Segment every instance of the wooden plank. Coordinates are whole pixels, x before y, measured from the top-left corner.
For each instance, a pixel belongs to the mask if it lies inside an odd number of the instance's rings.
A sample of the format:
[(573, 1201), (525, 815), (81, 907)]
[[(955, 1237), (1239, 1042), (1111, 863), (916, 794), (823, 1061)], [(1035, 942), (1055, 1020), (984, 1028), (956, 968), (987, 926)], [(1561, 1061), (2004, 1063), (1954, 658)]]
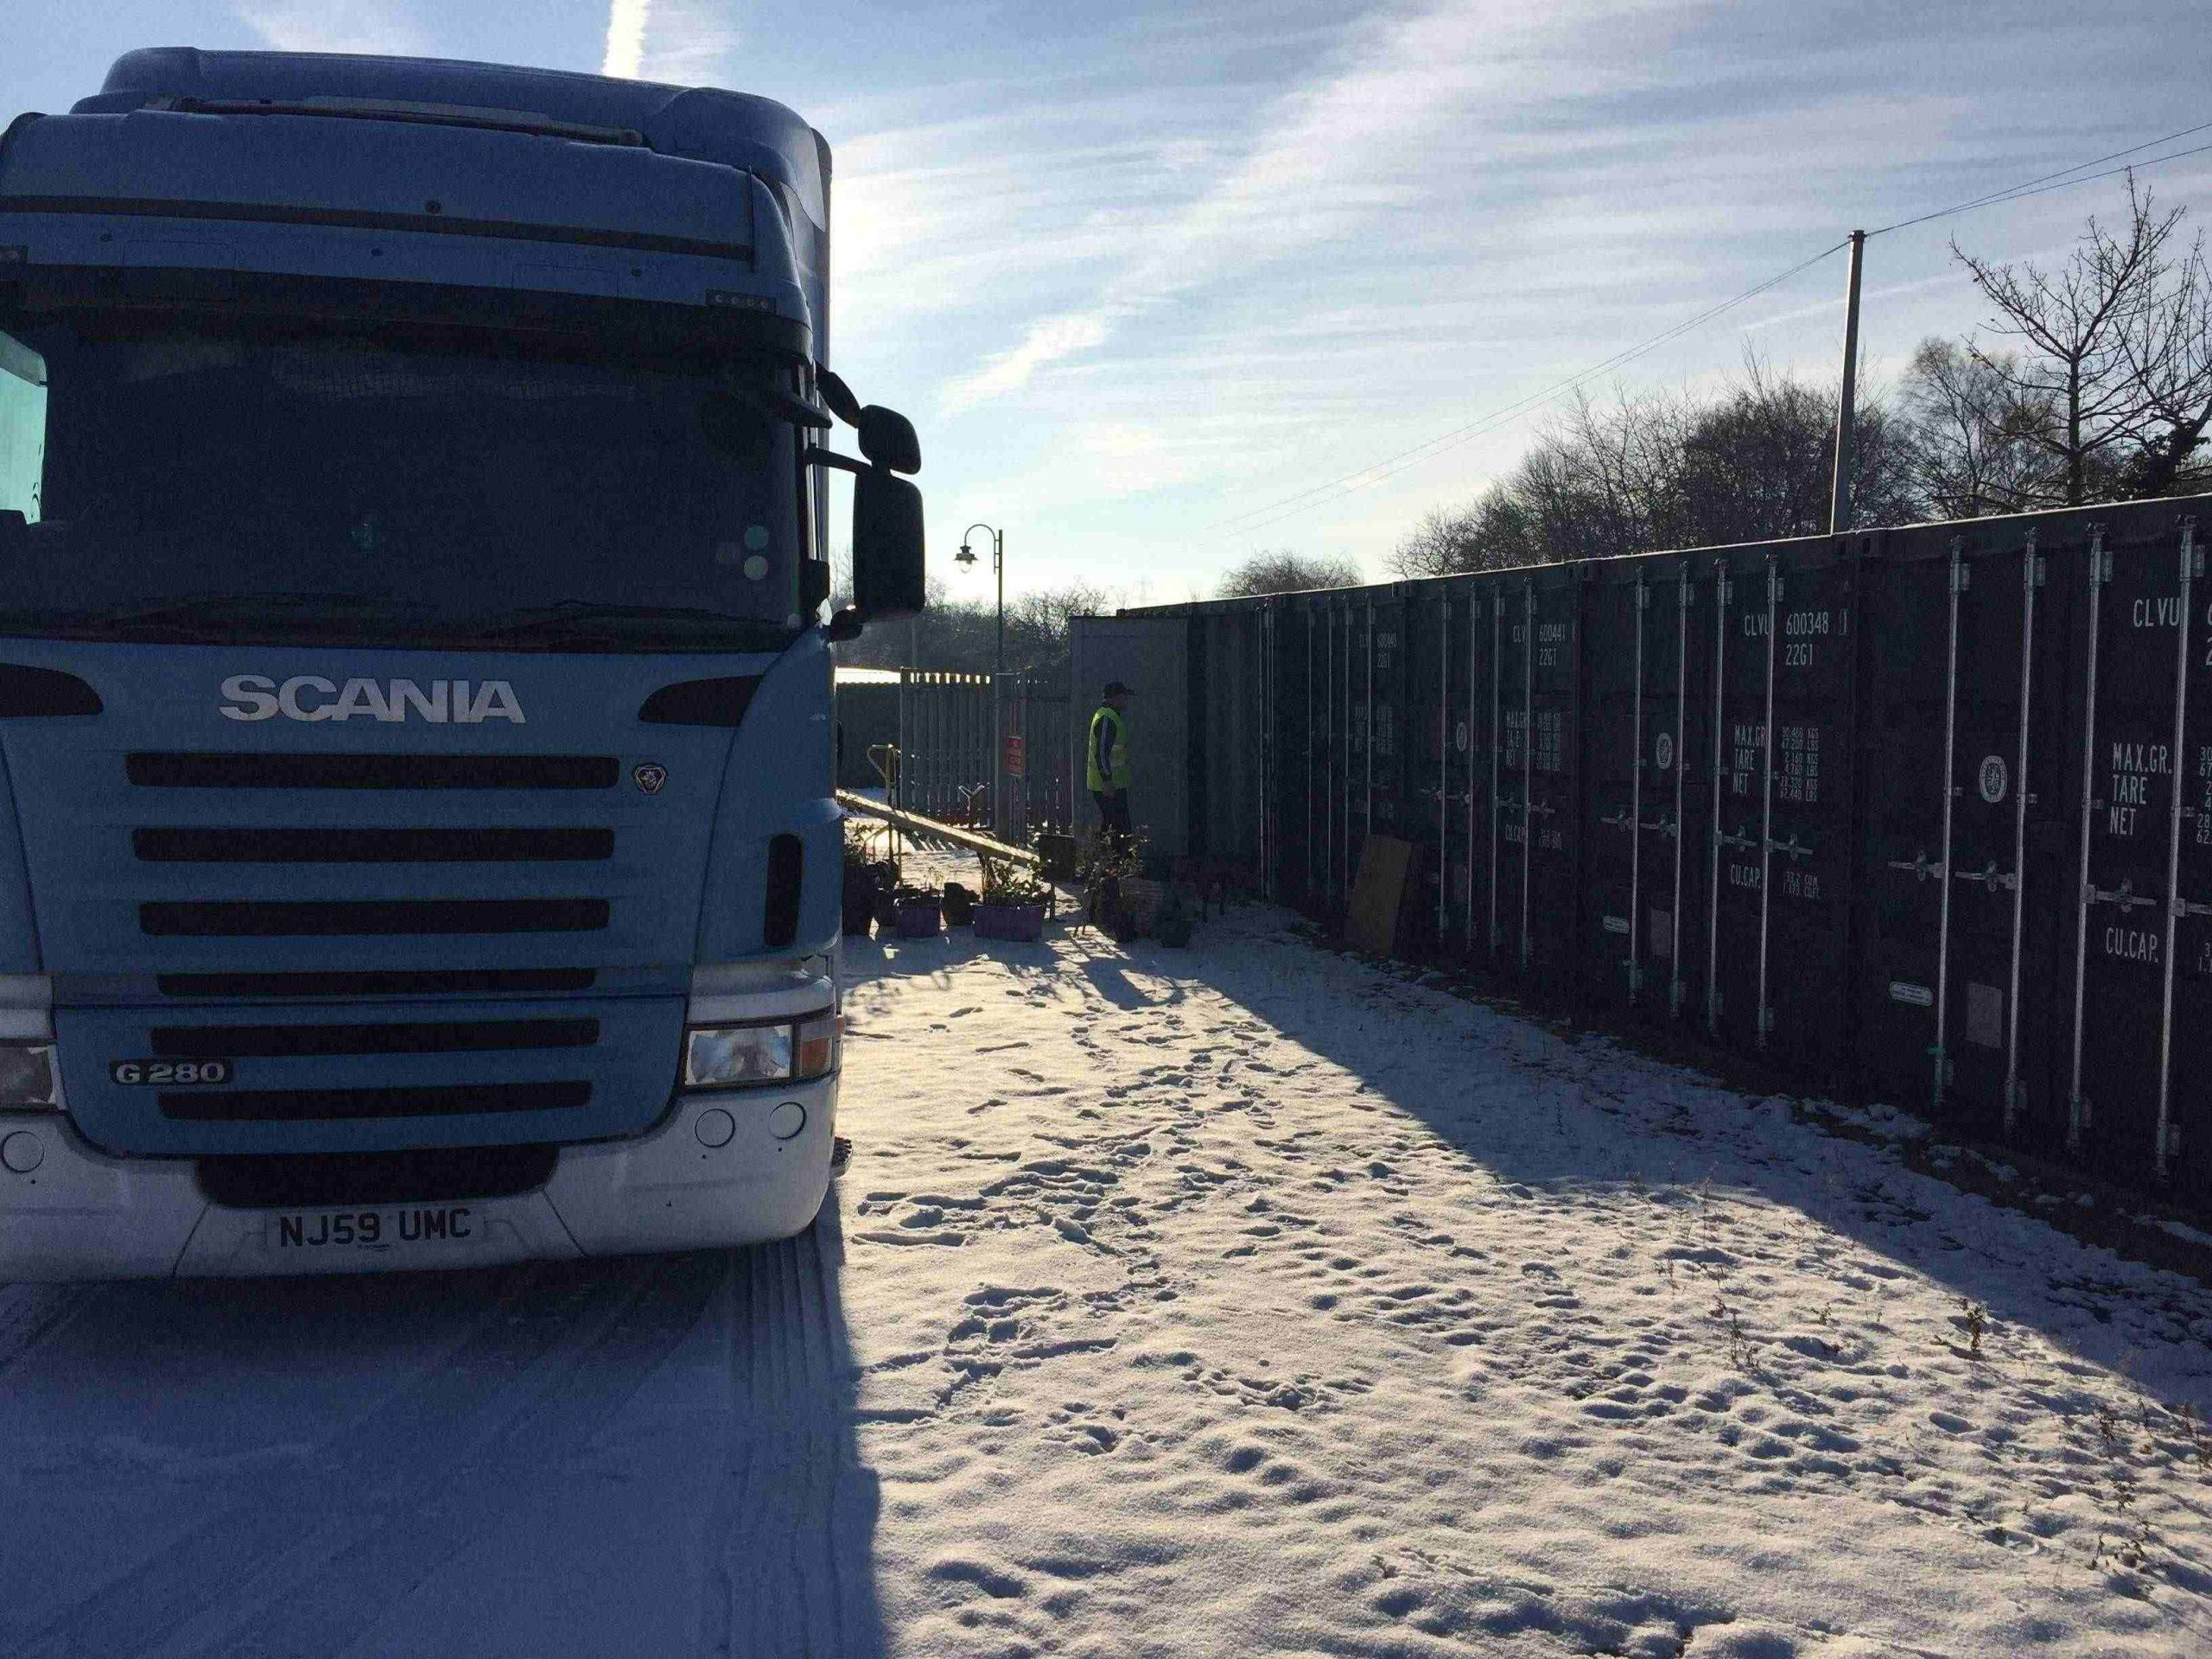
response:
[(1400, 913), (1414, 851), (1412, 842), (1395, 837), (1371, 835), (1365, 839), (1347, 915), (1346, 940), (1355, 948), (1382, 957), (1394, 954), (1397, 939)]
[(1035, 869), (1040, 861), (1034, 849), (1014, 847), (963, 827), (944, 823), (916, 813), (888, 806), (854, 792), (840, 790), (835, 794), (839, 804), (848, 812), (878, 818), (915, 834), (938, 837), (978, 854)]

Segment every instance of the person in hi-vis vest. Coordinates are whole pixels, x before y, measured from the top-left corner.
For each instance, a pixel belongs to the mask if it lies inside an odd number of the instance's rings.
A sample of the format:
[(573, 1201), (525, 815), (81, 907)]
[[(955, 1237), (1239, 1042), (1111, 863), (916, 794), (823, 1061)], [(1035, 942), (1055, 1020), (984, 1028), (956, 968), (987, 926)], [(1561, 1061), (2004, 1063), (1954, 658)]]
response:
[(1090, 718), (1086, 747), (1086, 784), (1096, 804), (1105, 832), (1113, 844), (1126, 847), (1134, 837), (1129, 804), (1130, 771), (1127, 708), (1132, 689), (1116, 680), (1105, 685), (1102, 705)]

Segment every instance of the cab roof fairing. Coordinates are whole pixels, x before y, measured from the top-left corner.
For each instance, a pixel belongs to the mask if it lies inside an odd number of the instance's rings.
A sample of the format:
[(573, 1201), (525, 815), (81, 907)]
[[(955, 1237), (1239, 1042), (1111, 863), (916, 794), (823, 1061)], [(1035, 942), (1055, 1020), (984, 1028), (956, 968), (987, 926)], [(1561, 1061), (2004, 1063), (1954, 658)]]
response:
[[(797, 282), (818, 359), (827, 362), (830, 151), (822, 137), (784, 105), (755, 95), (474, 62), (337, 54), (206, 51), (178, 47), (130, 52), (113, 65), (101, 92), (75, 105), (72, 116), (18, 127), (0, 173), (0, 195), (34, 194), (14, 178), (15, 154), (32, 130), (118, 116), (163, 124), (144, 131), (166, 144), (187, 121), (248, 131), (281, 129), (284, 147), (307, 145), (318, 153), (315, 179), (327, 200), (338, 190), (361, 191), (377, 161), (435, 169), (438, 188), (414, 195), (414, 206), (454, 193), (487, 168), (524, 201), (558, 197), (563, 213), (604, 229), (654, 232), (636, 219), (664, 218), (675, 194), (695, 213), (731, 195), (705, 182), (720, 168), (753, 176), (745, 226), (762, 279), (785, 259), (768, 257), (772, 242), (785, 244), (786, 281)], [(641, 148), (511, 133), (316, 115), (196, 116), (151, 107), (175, 99), (245, 103), (420, 105), (499, 111), (580, 127), (626, 130), (643, 137)], [(760, 195), (774, 202), (784, 236), (770, 237)], [(700, 238), (714, 214), (686, 230), (694, 240), (731, 241), (728, 231)], [(267, 152), (270, 144), (240, 137), (245, 149)], [(751, 283), (727, 282), (730, 289), (764, 293)], [(653, 261), (678, 257), (652, 251)]]

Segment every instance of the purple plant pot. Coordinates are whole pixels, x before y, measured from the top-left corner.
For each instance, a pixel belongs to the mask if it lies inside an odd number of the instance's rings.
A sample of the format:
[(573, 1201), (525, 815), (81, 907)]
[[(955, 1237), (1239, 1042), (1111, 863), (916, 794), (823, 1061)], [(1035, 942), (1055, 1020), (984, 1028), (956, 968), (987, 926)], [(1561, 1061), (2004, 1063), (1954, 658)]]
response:
[(1020, 942), (1033, 942), (1040, 938), (1046, 915), (1044, 904), (1007, 905), (977, 903), (973, 912), (973, 929), (976, 937)]
[(941, 900), (934, 898), (901, 900), (897, 905), (897, 935), (903, 939), (920, 939), (938, 937), (941, 925)]

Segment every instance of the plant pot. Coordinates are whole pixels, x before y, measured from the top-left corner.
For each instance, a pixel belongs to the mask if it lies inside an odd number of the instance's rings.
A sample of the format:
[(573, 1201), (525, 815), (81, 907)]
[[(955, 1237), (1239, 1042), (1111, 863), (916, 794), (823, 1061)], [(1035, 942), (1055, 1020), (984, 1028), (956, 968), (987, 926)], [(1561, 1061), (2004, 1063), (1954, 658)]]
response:
[(842, 908), (842, 928), (845, 937), (867, 938), (874, 918), (874, 894), (862, 891), (846, 893)]
[(888, 932), (896, 928), (899, 914), (899, 899), (888, 892), (880, 892), (872, 898), (873, 918), (880, 932)]
[(1173, 948), (1182, 948), (1188, 944), (1193, 931), (1193, 920), (1187, 912), (1164, 913), (1156, 918), (1154, 925), (1154, 936), (1162, 945)]
[(1077, 867), (1078, 844), (1074, 835), (1060, 832), (1041, 832), (1035, 838), (1035, 846), (1039, 860), (1039, 877), (1047, 881), (1061, 881), (1072, 878)]
[(1041, 903), (1010, 905), (983, 902), (973, 906), (973, 930), (978, 938), (1033, 943), (1040, 938), (1046, 917), (1046, 906)]
[(969, 926), (976, 900), (975, 893), (958, 882), (949, 881), (944, 884), (942, 895), (944, 922), (949, 927)]
[(921, 939), (937, 937), (941, 930), (942, 905), (939, 897), (930, 896), (900, 898), (895, 901), (895, 925), (898, 935), (901, 939)]

